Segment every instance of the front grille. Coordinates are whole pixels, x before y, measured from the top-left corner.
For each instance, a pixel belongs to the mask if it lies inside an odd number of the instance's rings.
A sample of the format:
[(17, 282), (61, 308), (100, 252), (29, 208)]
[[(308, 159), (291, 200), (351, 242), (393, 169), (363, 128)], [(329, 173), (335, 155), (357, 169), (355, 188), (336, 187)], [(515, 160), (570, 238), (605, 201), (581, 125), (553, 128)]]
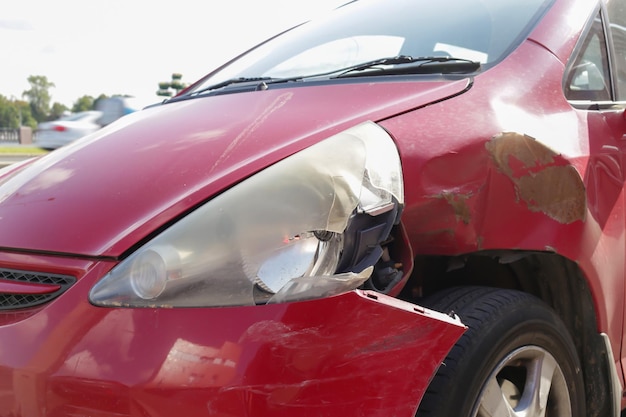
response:
[(47, 292), (43, 294), (15, 293), (0, 292), (0, 310), (10, 310), (14, 309), (32, 307), (43, 304), (57, 297), (69, 288), (76, 281), (75, 277), (53, 274), (47, 274), (6, 269), (0, 269), (0, 281), (29, 284), (37, 284), (45, 286), (59, 286), (59, 289), (53, 292)]

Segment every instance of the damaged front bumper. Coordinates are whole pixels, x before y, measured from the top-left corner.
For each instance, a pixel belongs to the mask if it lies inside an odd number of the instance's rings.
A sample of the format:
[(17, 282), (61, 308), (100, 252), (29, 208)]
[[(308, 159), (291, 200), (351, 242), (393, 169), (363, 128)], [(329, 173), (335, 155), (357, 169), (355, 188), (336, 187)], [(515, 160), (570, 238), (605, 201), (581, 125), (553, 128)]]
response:
[[(13, 312), (0, 312), (0, 414), (14, 417), (67, 416), (242, 416), (269, 417), (370, 416), (413, 416), (423, 393), (444, 357), (466, 329), (458, 320), (378, 293), (357, 290), (334, 297), (310, 301), (250, 307), (214, 308), (97, 308), (78, 295), (88, 293), (90, 278), (79, 281), (65, 294), (37, 310), (18, 315)], [(105, 267), (91, 268), (87, 275), (99, 274)]]

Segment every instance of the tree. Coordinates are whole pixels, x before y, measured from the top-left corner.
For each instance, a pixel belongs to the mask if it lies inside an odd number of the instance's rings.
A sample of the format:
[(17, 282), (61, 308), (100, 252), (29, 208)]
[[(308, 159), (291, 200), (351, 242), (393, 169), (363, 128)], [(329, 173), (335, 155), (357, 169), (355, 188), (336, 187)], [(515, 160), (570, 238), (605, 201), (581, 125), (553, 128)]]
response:
[(18, 128), (21, 122), (20, 118), (19, 109), (12, 101), (10, 101), (4, 96), (0, 95), (0, 127), (7, 128)]
[(74, 113), (92, 110), (94, 109), (95, 101), (93, 97), (88, 95), (84, 95), (75, 101), (72, 107), (71, 111)]
[(52, 105), (48, 118), (50, 120), (55, 120), (63, 116), (68, 110), (67, 106), (57, 102), (56, 102)]
[(178, 73), (173, 73), (171, 77), (171, 81), (161, 82), (158, 83), (159, 89), (156, 93), (159, 96), (165, 96), (170, 97), (178, 94), (182, 90), (188, 86), (187, 84), (182, 82), (182, 74)]
[(21, 100), (14, 101), (14, 102), (19, 111), (21, 118), (21, 125), (30, 127), (33, 129), (37, 129), (37, 122), (33, 116), (31, 112), (31, 108), (29, 103), (25, 101)]
[(31, 108), (31, 112), (37, 122), (41, 122), (47, 120), (50, 110), (50, 104), (51, 98), (49, 89), (55, 87), (54, 83), (48, 81), (47, 77), (39, 75), (30, 75), (27, 80), (30, 84), (31, 88), (23, 92), (22, 95), (27, 98)]
[(23, 126), (29, 126), (34, 129), (37, 125), (37, 123), (31, 115), (29, 103), (24, 101), (10, 100), (0, 94), (0, 128), (10, 128), (14, 129)]

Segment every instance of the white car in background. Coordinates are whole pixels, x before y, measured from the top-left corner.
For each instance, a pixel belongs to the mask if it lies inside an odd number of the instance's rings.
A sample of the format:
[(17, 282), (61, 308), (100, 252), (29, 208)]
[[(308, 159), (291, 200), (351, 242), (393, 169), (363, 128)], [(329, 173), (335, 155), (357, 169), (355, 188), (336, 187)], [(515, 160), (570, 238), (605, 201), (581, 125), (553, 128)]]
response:
[(35, 141), (36, 146), (45, 149), (55, 149), (74, 141), (101, 128), (100, 120), (103, 114), (101, 111), (92, 110), (76, 113), (66, 116), (54, 121), (40, 123), (36, 132)]

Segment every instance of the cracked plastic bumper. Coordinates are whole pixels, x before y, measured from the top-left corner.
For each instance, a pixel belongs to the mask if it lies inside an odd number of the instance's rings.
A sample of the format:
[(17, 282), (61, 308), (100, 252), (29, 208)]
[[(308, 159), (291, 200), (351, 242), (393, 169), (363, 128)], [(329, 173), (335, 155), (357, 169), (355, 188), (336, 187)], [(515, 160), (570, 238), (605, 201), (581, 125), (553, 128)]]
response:
[(464, 331), (464, 325), (449, 317), (376, 293), (354, 291), (336, 297), (304, 302), (240, 308), (138, 309), (117, 309), (99, 308), (71, 297), (62, 297), (24, 319), (0, 326), (0, 414), (17, 417), (62, 416), (240, 416), (271, 417), (290, 416), (412, 416), (432, 376), (449, 350)]

